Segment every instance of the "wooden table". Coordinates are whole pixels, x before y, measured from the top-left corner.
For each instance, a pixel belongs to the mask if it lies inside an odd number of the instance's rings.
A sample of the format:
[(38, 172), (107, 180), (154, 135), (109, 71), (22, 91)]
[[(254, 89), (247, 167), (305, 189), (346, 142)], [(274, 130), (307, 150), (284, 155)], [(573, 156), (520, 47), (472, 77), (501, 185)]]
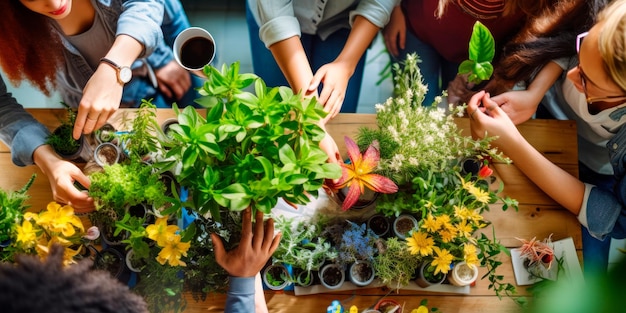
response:
[[(574, 216), (551, 199), (530, 181), (514, 165), (494, 164), (495, 175), (505, 183), (504, 193), (519, 201), (519, 211), (510, 210), (504, 213), (496, 204), (491, 211), (485, 213), (485, 219), (493, 222), (497, 237), (506, 247), (517, 247), (521, 243), (514, 237), (527, 238), (544, 238), (552, 234), (554, 240), (572, 237), (581, 262), (581, 240), (580, 225)], [(405, 304), (407, 309), (417, 308), (422, 299), (428, 299), (429, 307), (436, 307), (443, 313), (460, 312), (488, 312), (499, 313), (520, 311), (518, 306), (509, 298), (498, 299), (492, 290), (488, 290), (488, 281), (479, 281), (471, 290), (469, 295), (458, 295), (406, 290), (394, 291), (388, 296)], [(565, 170), (573, 175), (578, 175), (576, 126), (574, 121), (542, 120), (531, 120), (519, 126), (520, 131), (542, 154)], [(291, 292), (266, 292), (266, 298), (270, 312), (295, 312), (302, 313), (323, 312), (332, 300), (336, 299), (348, 306), (355, 304), (361, 309), (371, 306), (382, 296), (387, 294), (389, 289), (382, 287), (304, 296), (296, 296)], [(31, 197), (29, 202), (33, 210), (43, 209), (52, 198), (48, 180), (36, 166), (18, 167), (12, 164), (9, 149), (0, 143), (0, 165), (3, 177), (0, 181), (0, 188), (7, 190), (21, 189), (34, 171), (38, 176), (28, 193)], [(343, 137), (355, 135), (359, 127), (376, 127), (374, 114), (341, 114), (328, 125), (328, 131), (335, 138), (344, 156)], [(221, 294), (207, 296), (206, 301), (196, 302), (189, 297), (187, 312), (223, 312), (225, 296)], [(28, 109), (36, 118), (51, 129), (58, 125), (60, 116), (65, 112), (61, 109)], [(515, 284), (515, 280), (510, 260), (504, 257), (502, 266), (498, 269), (498, 273), (505, 276), (505, 280)], [(173, 110), (159, 109), (158, 120), (163, 121), (174, 116)], [(459, 118), (456, 123), (469, 135), (469, 119)], [(120, 110), (112, 117), (112, 121), (119, 120), (126, 110)], [(528, 295), (525, 287), (517, 287), (518, 295)]]

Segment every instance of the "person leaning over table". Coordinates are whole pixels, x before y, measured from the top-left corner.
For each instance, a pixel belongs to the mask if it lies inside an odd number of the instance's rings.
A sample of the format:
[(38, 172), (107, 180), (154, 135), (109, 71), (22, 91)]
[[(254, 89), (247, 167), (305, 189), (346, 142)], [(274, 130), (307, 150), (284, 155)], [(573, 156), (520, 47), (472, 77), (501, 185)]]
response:
[[(18, 255), (17, 264), (0, 263), (0, 306), (5, 313), (41, 312), (56, 313), (82, 312), (105, 313), (148, 313), (147, 306), (144, 299), (129, 291), (128, 287), (105, 271), (91, 270), (91, 261), (85, 260), (68, 267), (63, 268), (63, 246), (53, 245), (47, 260), (43, 262), (36, 256)], [(274, 236), (274, 226), (272, 218), (264, 222), (262, 213), (258, 210), (253, 227), (251, 209), (246, 209), (243, 214), (242, 235), (240, 243), (234, 250), (226, 251), (217, 234), (211, 234), (215, 246), (216, 260), (230, 275), (229, 284), (224, 313), (247, 313), (254, 312), (255, 304), (255, 288), (254, 275), (259, 272), (277, 248), (281, 235)]]
[(90, 187), (90, 181), (76, 165), (61, 158), (46, 141), (49, 131), (46, 127), (33, 118), (17, 101), (7, 90), (4, 80), (0, 76), (0, 140), (10, 148), (12, 161), (16, 166), (24, 166), (36, 164), (49, 179), (54, 201), (70, 204), (79, 212), (91, 211), (94, 207), (93, 199), (85, 193), (80, 191), (73, 185), (75, 181), (86, 187)]
[(579, 36), (579, 64), (567, 73), (567, 77), (578, 91), (579, 101), (569, 101), (572, 110), (584, 120), (594, 121), (595, 125), (606, 130), (608, 142), (606, 146), (616, 182), (613, 188), (608, 190), (581, 181), (552, 163), (528, 143), (519, 132), (510, 118), (486, 92), (482, 91), (471, 97), (468, 106), (472, 135), (476, 137), (493, 136), (499, 137), (492, 143), (515, 162), (517, 167), (545, 192), (560, 204), (577, 216), (582, 225), (586, 227), (591, 235), (599, 239), (610, 237), (620, 239), (626, 237), (626, 127), (622, 127), (626, 121), (626, 50), (624, 44), (626, 40), (626, 0), (614, 0), (606, 8), (601, 11), (595, 24), (586, 35)]
[(387, 24), (392, 10), (399, 0), (259, 0), (246, 0), (247, 19), (255, 74), (259, 75), (270, 87), (289, 85), (296, 92), (302, 91), (306, 95), (318, 95), (318, 85), (322, 85), (318, 99), (329, 113), (329, 118), (336, 116), (339, 112), (350, 113), (356, 112), (365, 62), (366, 51), (381, 28)]
[(180, 106), (190, 105), (199, 96), (193, 87), (201, 86), (202, 80), (181, 67), (174, 59), (171, 46), (176, 35), (190, 25), (179, 0), (16, 0), (0, 2), (0, 11), (9, 12), (0, 22), (0, 28), (3, 34), (0, 38), (0, 62), (8, 78), (15, 84), (26, 78), (47, 95), (57, 90), (66, 104), (78, 110), (73, 136), (77, 138), (83, 133), (87, 134), (103, 126), (120, 105), (138, 107), (143, 99), (152, 99), (158, 107), (169, 107), (172, 101), (177, 101)]

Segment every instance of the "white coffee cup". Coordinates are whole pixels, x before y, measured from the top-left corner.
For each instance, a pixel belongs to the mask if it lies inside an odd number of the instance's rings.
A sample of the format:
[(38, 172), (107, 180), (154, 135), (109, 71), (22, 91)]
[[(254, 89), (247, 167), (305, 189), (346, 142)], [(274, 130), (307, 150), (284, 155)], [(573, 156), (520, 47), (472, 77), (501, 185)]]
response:
[(215, 56), (216, 47), (214, 39), (210, 33), (204, 29), (199, 27), (191, 27), (182, 31), (175, 39), (173, 46), (173, 53), (176, 61), (184, 68), (191, 71), (196, 70), (201, 70), (212, 62)]

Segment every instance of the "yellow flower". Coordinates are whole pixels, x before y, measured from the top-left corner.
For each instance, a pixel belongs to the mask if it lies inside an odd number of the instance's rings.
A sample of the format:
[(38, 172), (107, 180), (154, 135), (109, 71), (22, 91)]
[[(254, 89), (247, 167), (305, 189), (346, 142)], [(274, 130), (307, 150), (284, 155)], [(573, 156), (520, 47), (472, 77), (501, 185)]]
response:
[(422, 228), (424, 228), (429, 232), (435, 232), (439, 229), (440, 225), (439, 224), (433, 216), (434, 215), (430, 214), (423, 220)]
[(17, 232), (17, 242), (22, 242), (23, 246), (27, 248), (32, 247), (35, 243), (37, 238), (35, 230), (33, 227), (31, 222), (25, 219), (20, 227), (19, 224), (16, 228)]
[(159, 253), (156, 259), (159, 263), (163, 265), (167, 262), (171, 266), (186, 266), (186, 263), (181, 260), (181, 256), (187, 256), (187, 251), (190, 246), (190, 242), (181, 242), (181, 237), (179, 235), (168, 236), (165, 244), (162, 249)]
[(466, 220), (463, 220), (457, 224), (456, 229), (458, 233), (458, 235), (465, 238), (469, 238), (472, 234), (473, 232), (473, 228), (471, 224), (468, 224)]
[(466, 190), (476, 198), (476, 200), (484, 204), (488, 204), (490, 200), (490, 192), (488, 191), (484, 191), (481, 189), (475, 186), (473, 182), (469, 181), (465, 182), (463, 178), (461, 178), (463, 187)]
[(435, 246), (433, 248), (436, 255), (434, 259), (431, 263), (432, 266), (435, 266), (435, 270), (434, 274), (442, 273), (447, 274), (450, 268), (450, 266), (454, 257), (447, 249), (441, 249)]
[(453, 228), (451, 224), (450, 223), (451, 220), (449, 215), (447, 214), (442, 214), (442, 215), (437, 217), (436, 220), (439, 228), (449, 229)]
[(77, 229), (84, 233), (84, 228), (81, 220), (74, 213), (74, 209), (70, 206), (67, 205), (63, 206), (55, 202), (50, 202), (47, 207), (47, 211), (41, 212), (37, 220), (37, 224), (52, 232), (61, 233), (67, 237), (73, 236), (76, 232)]
[(421, 305), (416, 309), (414, 309), (410, 312), (413, 313), (428, 313), (429, 311), (427, 307), (423, 305)]
[(471, 211), (468, 217), (471, 220), (475, 223), (477, 224), (479, 221), (483, 220), (483, 217), (480, 213), (478, 209)]
[(455, 204), (454, 209), (455, 211), (454, 216), (461, 219), (465, 220), (469, 219), (472, 214), (472, 213), (470, 210), (463, 206), (456, 206)]
[(478, 266), (479, 264), (479, 260), (477, 254), (477, 247), (471, 244), (465, 244), (464, 247), (464, 260), (468, 266)]
[(438, 232), (441, 238), (442, 242), (447, 243), (451, 242), (456, 236), (456, 231), (455, 231), (452, 229), (445, 229)]
[(175, 225), (168, 225), (167, 222), (168, 217), (164, 216), (156, 220), (154, 224), (149, 225), (145, 228), (149, 238), (157, 242), (158, 246), (164, 247), (167, 241), (169, 236), (175, 235), (179, 228)]
[(418, 254), (418, 253), (422, 256), (426, 256), (431, 255), (433, 251), (434, 241), (432, 237), (429, 237), (427, 233), (419, 232), (413, 232), (412, 236), (407, 239), (407, 245), (409, 246), (409, 250), (411, 254)]
[(36, 246), (37, 253), (43, 261), (48, 255), (51, 248), (54, 244), (60, 244), (65, 246), (63, 260), (63, 264), (66, 266), (77, 262), (73, 259), (79, 253), (80, 249), (73, 250), (68, 247), (73, 243), (61, 237), (55, 236), (48, 241), (44, 238), (40, 238), (40, 242)]

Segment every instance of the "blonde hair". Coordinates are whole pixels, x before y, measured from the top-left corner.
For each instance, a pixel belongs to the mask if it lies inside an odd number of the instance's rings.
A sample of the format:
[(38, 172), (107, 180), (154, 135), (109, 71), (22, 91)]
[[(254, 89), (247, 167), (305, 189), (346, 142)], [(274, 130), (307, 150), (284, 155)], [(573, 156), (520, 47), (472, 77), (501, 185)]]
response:
[(604, 62), (607, 71), (612, 79), (621, 89), (626, 91), (626, 0), (614, 0), (598, 15), (598, 22), (605, 22), (600, 32), (598, 40), (598, 44), (601, 56)]

